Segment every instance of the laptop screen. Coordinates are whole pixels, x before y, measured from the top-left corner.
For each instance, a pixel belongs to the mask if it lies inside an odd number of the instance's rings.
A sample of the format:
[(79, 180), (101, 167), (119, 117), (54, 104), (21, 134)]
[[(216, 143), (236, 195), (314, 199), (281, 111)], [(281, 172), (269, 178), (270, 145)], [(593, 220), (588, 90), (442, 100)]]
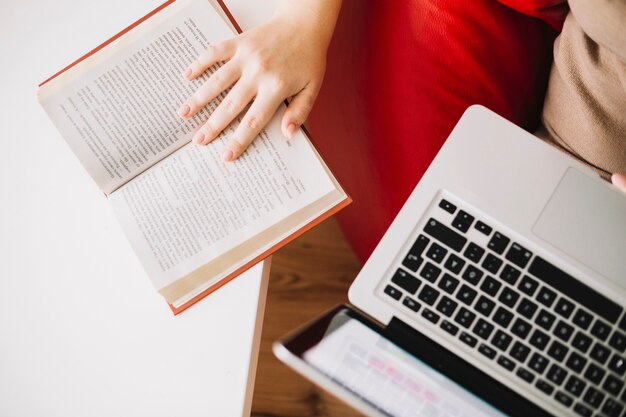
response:
[(301, 357), (304, 361), (362, 400), (385, 415), (397, 417), (414, 416), (501, 416), (505, 415), (455, 382), (399, 347), (368, 326), (353, 318), (344, 310), (334, 316), (319, 343), (305, 351)]

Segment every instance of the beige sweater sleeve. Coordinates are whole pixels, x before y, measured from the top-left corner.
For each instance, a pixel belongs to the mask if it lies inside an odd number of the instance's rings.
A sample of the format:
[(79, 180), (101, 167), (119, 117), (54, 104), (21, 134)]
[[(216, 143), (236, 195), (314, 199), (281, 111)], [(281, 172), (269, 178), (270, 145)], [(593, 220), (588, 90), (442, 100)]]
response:
[(545, 129), (544, 135), (547, 139), (593, 167), (606, 178), (613, 172), (626, 172), (626, 0), (569, 0), (571, 11), (567, 17), (563, 29), (554, 46), (554, 63), (552, 68), (542, 116)]

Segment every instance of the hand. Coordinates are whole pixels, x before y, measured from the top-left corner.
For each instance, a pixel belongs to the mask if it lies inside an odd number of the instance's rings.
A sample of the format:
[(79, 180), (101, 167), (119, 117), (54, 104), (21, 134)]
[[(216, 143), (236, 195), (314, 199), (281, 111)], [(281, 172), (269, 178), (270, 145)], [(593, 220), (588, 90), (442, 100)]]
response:
[(224, 99), (194, 136), (192, 141), (201, 145), (207, 145), (243, 111), (248, 104), (252, 103), (221, 154), (223, 161), (231, 161), (240, 156), (273, 116), (280, 104), (286, 99), (292, 98), (282, 118), (281, 126), (284, 136), (291, 138), (299, 126), (304, 123), (318, 94), (325, 71), (326, 53), (336, 18), (332, 19), (332, 25), (327, 36), (320, 35), (320, 25), (312, 15), (299, 17), (302, 13), (302, 8), (295, 16), (289, 8), (285, 10), (267, 24), (243, 33), (232, 39), (211, 46), (195, 60), (182, 75), (189, 80), (196, 78), (211, 66), (219, 62), (225, 62), (196, 92), (181, 105), (178, 114), (185, 119), (193, 116), (222, 92), (233, 86)]
[(616, 173), (614, 173), (611, 178), (612, 183), (622, 191), (626, 193), (626, 174)]

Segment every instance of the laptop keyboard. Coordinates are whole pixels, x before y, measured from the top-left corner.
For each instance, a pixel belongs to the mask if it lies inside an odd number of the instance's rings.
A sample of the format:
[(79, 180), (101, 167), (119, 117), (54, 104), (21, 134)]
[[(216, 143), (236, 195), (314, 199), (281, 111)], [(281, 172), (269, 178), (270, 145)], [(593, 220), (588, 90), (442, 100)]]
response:
[(476, 355), (482, 355), (560, 405), (574, 415), (618, 417), (626, 416), (626, 390), (625, 386), (626, 316), (622, 307), (554, 266), (467, 210), (460, 209), (448, 200), (441, 199), (412, 245), (389, 280), (383, 284), (383, 294), (390, 301), (399, 303), (419, 320), (426, 320), (444, 330), (450, 337), (457, 338)]

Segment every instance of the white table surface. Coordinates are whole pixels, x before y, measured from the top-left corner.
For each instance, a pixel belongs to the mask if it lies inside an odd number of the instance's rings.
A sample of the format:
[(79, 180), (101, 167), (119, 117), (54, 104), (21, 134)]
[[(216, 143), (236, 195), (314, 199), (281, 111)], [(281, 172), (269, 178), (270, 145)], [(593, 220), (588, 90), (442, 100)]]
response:
[[(249, 414), (269, 267), (269, 262), (262, 263), (176, 317), (153, 288), (117, 224), (107, 201), (80, 165), (36, 101), (36, 84), (160, 4), (162, 0), (56, 1), (0, 1), (0, 416), (196, 416), (225, 417)], [(268, 19), (278, 1), (232, 0), (226, 1), (244, 29)]]

